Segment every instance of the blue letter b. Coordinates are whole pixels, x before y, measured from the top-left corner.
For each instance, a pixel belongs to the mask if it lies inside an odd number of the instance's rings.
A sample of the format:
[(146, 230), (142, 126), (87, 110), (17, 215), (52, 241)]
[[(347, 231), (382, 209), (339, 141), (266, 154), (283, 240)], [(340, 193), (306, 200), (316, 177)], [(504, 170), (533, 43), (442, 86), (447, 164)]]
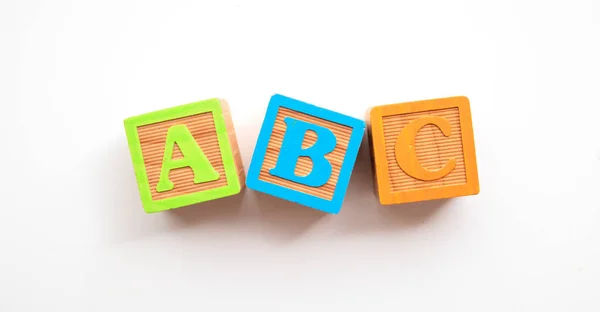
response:
[[(272, 175), (301, 184), (313, 187), (318, 187), (326, 184), (330, 177), (332, 172), (332, 168), (331, 164), (324, 156), (334, 150), (336, 146), (336, 137), (330, 130), (324, 127), (289, 117), (285, 117), (284, 121), (287, 127), (275, 168), (269, 171)], [(299, 157), (309, 157), (313, 164), (311, 172), (305, 176), (298, 176), (294, 173)], [(313, 145), (305, 149), (302, 148), (302, 143), (308, 130), (314, 131), (317, 135), (317, 140)]]

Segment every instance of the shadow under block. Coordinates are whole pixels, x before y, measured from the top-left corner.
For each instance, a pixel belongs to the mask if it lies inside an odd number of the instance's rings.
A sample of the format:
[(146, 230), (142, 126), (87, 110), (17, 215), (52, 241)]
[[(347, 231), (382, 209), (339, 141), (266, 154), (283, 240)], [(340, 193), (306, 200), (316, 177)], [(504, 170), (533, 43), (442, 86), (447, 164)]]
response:
[(245, 175), (230, 111), (226, 102), (221, 99), (211, 99), (170, 108), (130, 118), (124, 121), (126, 133), (142, 203), (145, 211), (151, 213), (167, 210), (237, 194), (244, 187)]
[(465, 97), (446, 98), (372, 107), (367, 115), (369, 140), (374, 170), (375, 187), (381, 203), (385, 205), (446, 198), (479, 194), (479, 186), (474, 139), (469, 100)]
[(366, 126), (364, 121), (277, 94), (270, 100), (251, 162), (246, 183), (249, 188), (329, 213), (337, 214), (341, 208), (353, 168)]

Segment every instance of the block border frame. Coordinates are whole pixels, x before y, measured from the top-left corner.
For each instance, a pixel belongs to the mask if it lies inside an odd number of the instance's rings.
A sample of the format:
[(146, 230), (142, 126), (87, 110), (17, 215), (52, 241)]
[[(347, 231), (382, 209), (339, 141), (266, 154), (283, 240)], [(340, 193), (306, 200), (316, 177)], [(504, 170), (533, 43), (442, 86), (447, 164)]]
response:
[[(270, 99), (253, 154), (246, 179), (246, 186), (251, 189), (271, 195), (325, 212), (337, 215), (341, 209), (350, 181), (351, 174), (355, 164), (365, 131), (366, 123), (362, 120), (281, 95), (276, 93)], [(280, 106), (302, 113), (343, 125), (352, 128), (351, 134), (332, 199), (328, 200), (258, 179), (263, 166), (265, 155)]]
[[(173, 107), (136, 116), (125, 119), (124, 124), (131, 157), (142, 204), (146, 213), (153, 213), (177, 208), (237, 194), (241, 191), (241, 184), (237, 176), (237, 170), (221, 105), (221, 99), (214, 98)], [(207, 112), (211, 112), (214, 123), (227, 182), (227, 186), (157, 200), (153, 200), (144, 161), (137, 127), (190, 116)]]
[[(462, 196), (475, 195), (479, 193), (479, 182), (471, 112), (469, 99), (464, 96), (451, 97), (425, 100), (402, 103), (382, 105), (374, 107), (368, 112), (370, 129), (369, 129), (374, 167), (378, 197), (382, 205), (399, 204), (420, 201), (449, 198)], [(383, 117), (387, 116), (414, 113), (433, 110), (447, 109), (450, 108), (458, 108), (462, 139), (463, 154), (467, 182), (465, 184), (415, 190), (410, 190), (392, 193), (390, 180), (382, 177), (389, 177), (389, 170), (386, 157), (385, 140), (383, 135), (374, 136), (374, 132), (383, 134)], [(437, 194), (431, 197), (432, 192)]]

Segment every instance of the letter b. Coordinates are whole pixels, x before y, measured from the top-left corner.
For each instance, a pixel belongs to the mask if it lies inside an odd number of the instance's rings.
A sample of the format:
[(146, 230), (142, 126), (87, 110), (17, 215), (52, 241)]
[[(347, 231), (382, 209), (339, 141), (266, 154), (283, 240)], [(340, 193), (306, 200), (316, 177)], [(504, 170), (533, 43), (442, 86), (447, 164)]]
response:
[[(332, 164), (324, 157), (335, 149), (336, 145), (336, 138), (332, 131), (324, 127), (289, 117), (285, 117), (286, 129), (278, 158), (275, 167), (268, 172), (273, 175), (281, 178), (312, 187), (318, 187), (327, 183), (332, 173)], [(311, 172), (305, 176), (299, 176), (295, 174), (295, 169), (300, 157), (309, 157), (313, 164)], [(317, 139), (313, 145), (305, 149), (301, 148), (305, 136), (308, 131), (312, 131), (316, 133)]]

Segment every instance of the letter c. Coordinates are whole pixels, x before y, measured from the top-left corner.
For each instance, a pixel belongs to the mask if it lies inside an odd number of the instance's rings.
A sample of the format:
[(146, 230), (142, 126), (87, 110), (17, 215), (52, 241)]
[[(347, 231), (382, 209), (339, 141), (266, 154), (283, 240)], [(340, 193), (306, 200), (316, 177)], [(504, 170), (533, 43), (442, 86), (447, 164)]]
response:
[(456, 159), (450, 158), (444, 166), (438, 170), (432, 171), (423, 168), (417, 159), (415, 147), (415, 137), (423, 126), (430, 124), (437, 126), (445, 137), (451, 136), (451, 124), (446, 118), (429, 116), (429, 117), (420, 118), (412, 121), (405, 126), (401, 131), (396, 141), (395, 150), (395, 157), (398, 164), (405, 173), (417, 179), (425, 181), (432, 181), (442, 178), (450, 173), (456, 167)]

